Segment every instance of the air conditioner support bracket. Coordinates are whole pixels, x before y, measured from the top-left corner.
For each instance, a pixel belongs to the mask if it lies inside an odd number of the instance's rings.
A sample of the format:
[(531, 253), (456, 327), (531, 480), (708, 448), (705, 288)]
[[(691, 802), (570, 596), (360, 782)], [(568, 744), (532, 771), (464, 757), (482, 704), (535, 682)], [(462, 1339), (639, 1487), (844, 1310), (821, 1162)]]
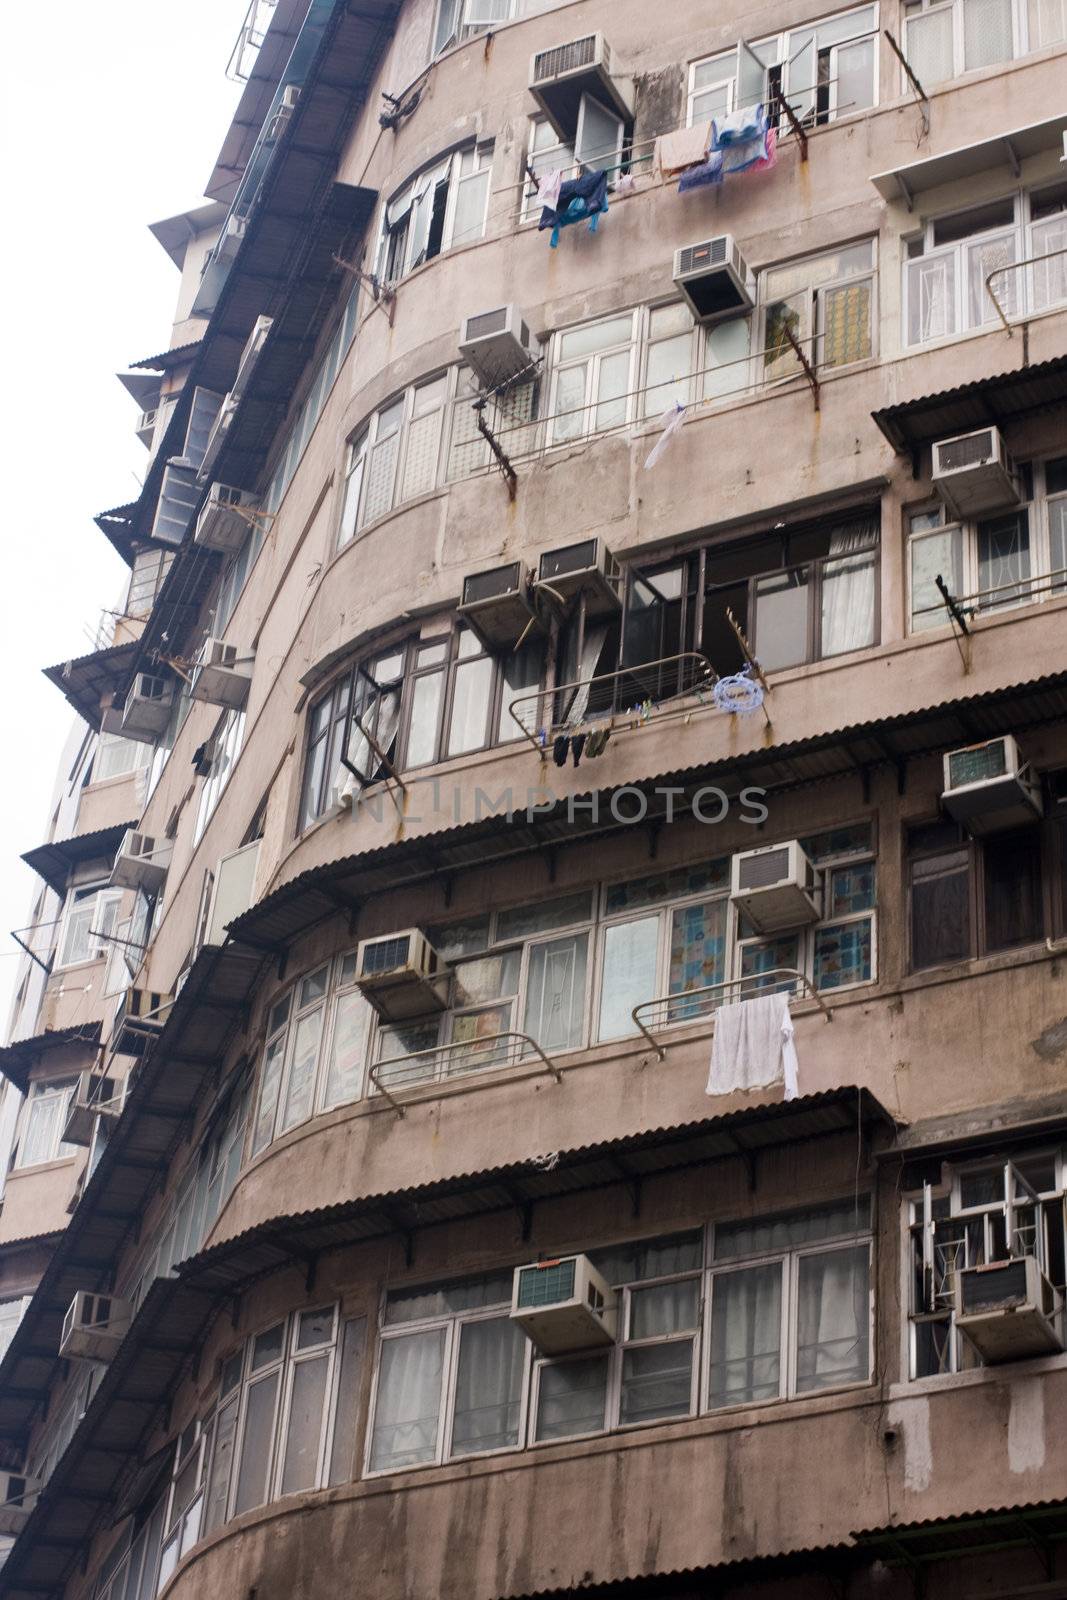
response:
[(517, 490), (517, 476), (514, 466), (486, 422), (484, 414), (487, 399), (483, 396), (473, 404), (478, 431), (487, 442), (501, 473), (507, 484), (510, 501), (515, 502)]
[(747, 665), (751, 671), (753, 676), (764, 692), (764, 700), (761, 706), (768, 730), (773, 726), (767, 707), (766, 701), (771, 691), (762, 669), (752, 650), (746, 635), (737, 621), (729, 606), (726, 611), (727, 620), (736, 637)]
[[(928, 138), (930, 131), (930, 102), (924, 88), (908, 61), (898, 42), (890, 30), (883, 29), (884, 34), (892, 50), (899, 60), (920, 108), (922, 119), (923, 137)], [(905, 195), (909, 211), (913, 208), (910, 195), (905, 190)]]
[(814, 408), (817, 413), (820, 409), (821, 403), (820, 384), (815, 370), (789, 325), (784, 323), (783, 331), (803, 370), (812, 392)]
[(781, 111), (789, 122), (790, 128), (799, 141), (801, 154), (800, 158), (803, 163), (808, 161), (808, 134), (783, 93), (779, 89), (778, 96), (778, 105)]
[(936, 574), (935, 583), (949, 616), (952, 626), (954, 640), (961, 658), (965, 676), (971, 672), (971, 652), (972, 636), (968, 619), (959, 603), (949, 590), (941, 574)]
[(376, 276), (367, 274), (361, 266), (348, 261), (334, 253), (333, 260), (336, 265), (356, 277), (363, 286), (368, 289), (372, 299), (372, 309), (381, 309), (385, 313), (390, 329), (394, 324), (396, 294), (392, 288), (382, 285)]

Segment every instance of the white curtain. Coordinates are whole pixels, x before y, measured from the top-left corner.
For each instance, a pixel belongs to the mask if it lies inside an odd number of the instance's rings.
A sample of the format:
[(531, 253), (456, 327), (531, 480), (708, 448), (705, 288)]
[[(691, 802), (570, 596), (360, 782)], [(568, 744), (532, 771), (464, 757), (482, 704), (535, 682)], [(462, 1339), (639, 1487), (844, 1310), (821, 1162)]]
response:
[(567, 937), (531, 947), (529, 958), (525, 1030), (545, 1051), (574, 1048), (581, 1043), (584, 1009), (588, 935)]
[(842, 560), (828, 560), (823, 570), (822, 615), (822, 655), (829, 656), (863, 648), (873, 643), (875, 635), (875, 577), (877, 548), (872, 548), (873, 528), (867, 523), (853, 523), (837, 529), (831, 536), (828, 555)]
[(513, 1446), (518, 1442), (518, 1427), (525, 1354), (525, 1338), (508, 1317), (466, 1323), (461, 1330), (453, 1425), (452, 1451), (454, 1455)]
[(780, 1393), (781, 1351), (782, 1263), (717, 1274), (713, 1280), (712, 1299), (710, 1402), (713, 1407), (777, 1397)]
[(1035, 261), (1031, 269), (1033, 276), (1033, 310), (1041, 311), (1067, 301), (1067, 212), (1032, 225), (1030, 255), (1037, 257), (1047, 256), (1052, 259)]
[(948, 254), (943, 256), (909, 262), (909, 344), (917, 345), (955, 332), (955, 257)]
[(869, 1252), (865, 1245), (799, 1259), (797, 1389), (806, 1392), (853, 1381), (862, 1381), (868, 1376), (869, 1310)]
[(609, 626), (605, 622), (588, 627), (584, 637), (582, 651), (577, 674), (580, 685), (575, 691), (566, 715), (566, 724), (571, 727), (578, 726), (583, 720), (587, 711), (593, 686), (591, 680), (597, 673)]
[(376, 1410), (371, 1455), (371, 1470), (397, 1469), (433, 1459), (436, 1453), (445, 1336), (443, 1329), (384, 1340), (382, 1344)]

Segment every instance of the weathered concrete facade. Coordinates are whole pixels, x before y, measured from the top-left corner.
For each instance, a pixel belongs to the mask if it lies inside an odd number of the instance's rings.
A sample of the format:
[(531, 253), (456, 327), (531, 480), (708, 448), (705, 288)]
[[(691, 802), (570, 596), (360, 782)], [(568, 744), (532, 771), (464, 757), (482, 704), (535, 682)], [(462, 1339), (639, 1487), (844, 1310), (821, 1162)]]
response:
[[(95, 654), (48, 671), (88, 728), (68, 793), (31, 860), (46, 884), (3, 1072), (24, 1096), (0, 1222), (1, 1301), (20, 1306), (0, 1373), (3, 1461), (33, 1481), (11, 1515), (2, 1588), (13, 1597), (316, 1596), (345, 1583), (387, 1599), (500, 1600), (559, 1592), (875, 1597), (1058, 1594), (1067, 1574), (1067, 1326), (1067, 666), (1063, 630), (1067, 560), (1067, 21), (1054, 8), (948, 9), (670, 4), (655, 16), (635, 0), (277, 0), (266, 31), (201, 211), (154, 226), (182, 273), (171, 349), (143, 364), (150, 466), (140, 501), (97, 519), (132, 566), (126, 612)], [(551, 1350), (510, 1318), (514, 1269), (588, 1255), (615, 1300), (604, 1339)], [(957, 1323), (966, 1273), (999, 1264), (1045, 1286), (1030, 1345), (1003, 1314), (999, 1353)], [(707, 124), (704, 151), (757, 95), (768, 109), (747, 168), (680, 193), (663, 137)], [(798, 1095), (775, 1063), (728, 1058), (722, 1005), (787, 991), (795, 1030)], [(727, 320), (696, 322), (675, 281), (675, 252), (729, 235), (746, 304)], [(737, 875), (744, 852), (793, 841), (811, 864), (807, 907), (763, 926)], [(608, 171), (608, 215), (546, 237), (527, 167)], [(411, 929), (425, 936), (448, 970), (390, 1013), (362, 947)], [(527, 327), (526, 365), (496, 386), (459, 352), (465, 320), (507, 305)], [(1008, 820), (946, 798), (946, 756), (1023, 762)], [(1006, 457), (964, 505), (936, 481), (939, 444), (987, 428)], [(577, 40), (584, 100), (540, 111), (530, 61)], [(593, 538), (608, 554), (571, 592), (533, 585), (542, 558)], [(467, 580), (511, 563), (522, 616), (468, 610)], [(79, 1292), (111, 1298), (88, 1341), (62, 1326)], [(233, 647), (220, 692), (201, 654), (211, 638)], [(222, 539), (212, 518), (219, 483), (242, 496)], [(685, 417), (651, 464), (672, 407)]]

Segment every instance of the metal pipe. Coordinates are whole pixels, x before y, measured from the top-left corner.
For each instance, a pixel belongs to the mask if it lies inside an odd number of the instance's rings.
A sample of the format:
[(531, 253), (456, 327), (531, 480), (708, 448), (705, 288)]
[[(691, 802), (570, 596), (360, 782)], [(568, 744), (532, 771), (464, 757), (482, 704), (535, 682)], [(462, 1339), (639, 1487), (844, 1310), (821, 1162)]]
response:
[(649, 1042), (661, 1061), (665, 1059), (665, 1047), (661, 1045), (640, 1014), (658, 1006), (675, 1004), (682, 1005), (699, 997), (726, 990), (745, 984), (763, 984), (767, 979), (787, 977), (804, 986), (805, 998), (813, 999), (828, 1023), (834, 1020), (832, 1012), (808, 977), (797, 969), (775, 968), (722, 981), (718, 983), (659, 997), (639, 1004), (632, 1009), (631, 1016), (636, 1027)]

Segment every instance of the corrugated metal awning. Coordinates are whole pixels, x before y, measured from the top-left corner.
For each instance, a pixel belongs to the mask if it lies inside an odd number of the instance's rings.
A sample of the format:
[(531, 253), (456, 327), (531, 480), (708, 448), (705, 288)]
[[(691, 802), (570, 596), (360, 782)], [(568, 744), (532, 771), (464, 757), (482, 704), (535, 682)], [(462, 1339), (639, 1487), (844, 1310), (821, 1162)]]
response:
[(45, 675), (64, 695), (70, 705), (95, 731), (99, 732), (101, 721), (101, 701), (104, 696), (117, 693), (126, 681), (139, 649), (136, 640), (109, 646), (81, 657), (43, 669)]
[[(733, 794), (750, 785), (772, 792), (873, 770), (998, 735), (1067, 718), (1067, 673), (976, 696), (954, 698), (928, 708), (867, 724), (852, 724), (803, 741), (775, 746), (703, 766), (656, 774), (630, 786), (648, 793), (648, 822), (666, 814), (666, 788), (689, 793), (710, 780)], [(448, 872), (517, 858), (534, 851), (601, 837), (624, 827), (611, 818), (611, 790), (575, 799), (568, 821), (568, 802), (561, 799), (554, 812), (492, 817), (336, 860), (305, 872), (267, 896), (229, 926), (230, 937), (254, 947), (278, 953), (322, 921), (337, 916), (341, 904), (356, 909), (367, 896)]]
[(82, 1043), (95, 1049), (99, 1044), (101, 1025), (99, 1021), (47, 1031), (12, 1043), (0, 1050), (0, 1072), (24, 1095), (27, 1091), (30, 1072), (40, 1059), (50, 1051), (59, 1047)]
[(1028, 1548), (1047, 1551), (1049, 1545), (1067, 1540), (1067, 1499), (1028, 1502), (960, 1515), (860, 1531), (853, 1535), (858, 1545), (890, 1566), (912, 1567), (1000, 1550)]
[(872, 413), (873, 420), (896, 451), (913, 454), (934, 441), (991, 425), (1001, 428), (1049, 408), (1067, 403), (1067, 354), (891, 406)]
[(136, 827), (136, 819), (62, 840), (46, 843), (22, 854), (21, 859), (28, 865), (59, 895), (65, 895), (71, 871), (80, 864), (95, 859), (112, 860), (127, 830)]

